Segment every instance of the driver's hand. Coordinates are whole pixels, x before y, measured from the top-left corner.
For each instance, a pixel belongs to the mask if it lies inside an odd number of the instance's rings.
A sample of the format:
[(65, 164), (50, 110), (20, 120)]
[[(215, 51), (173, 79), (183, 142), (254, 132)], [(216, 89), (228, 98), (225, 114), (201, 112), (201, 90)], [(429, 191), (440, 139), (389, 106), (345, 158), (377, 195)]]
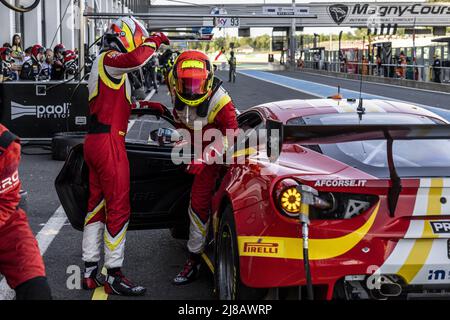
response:
[(132, 106), (136, 109), (149, 109), (154, 111), (159, 115), (161, 116), (162, 115), (166, 112), (167, 108), (162, 104), (158, 102), (146, 101), (138, 101)]

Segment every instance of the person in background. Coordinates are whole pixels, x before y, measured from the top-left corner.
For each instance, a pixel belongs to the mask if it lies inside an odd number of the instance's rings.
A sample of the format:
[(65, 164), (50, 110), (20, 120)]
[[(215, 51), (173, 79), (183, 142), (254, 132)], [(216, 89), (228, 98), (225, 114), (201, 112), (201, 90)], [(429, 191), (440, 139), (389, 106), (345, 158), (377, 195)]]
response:
[(145, 67), (145, 84), (147, 89), (146, 93), (150, 93), (152, 86), (157, 94), (158, 92), (157, 72), (158, 62), (159, 64), (157, 55), (153, 55), (152, 57)]
[(45, 48), (37, 44), (32, 47), (31, 54), (31, 58), (26, 61), (22, 66), (22, 69), (20, 75), (20, 80), (36, 81), (41, 80), (45, 80), (48, 78), (42, 72), (42, 65), (45, 61)]
[(53, 71), (52, 69), (53, 63), (53, 52), (51, 49), (47, 49), (45, 52), (45, 60), (42, 65), (42, 69), (41, 73), (48, 79), (50, 79)]
[(53, 71), (51, 77), (52, 80), (64, 80), (65, 69), (64, 68), (64, 54), (66, 50), (65, 46), (63, 44), (59, 44), (54, 47), (53, 54), (54, 54), (52, 70)]
[(10, 48), (7, 48), (3, 47), (5, 48), (0, 48), (0, 63), (1, 61), (0, 67), (1, 65), (0, 72), (0, 82), (10, 81), (14, 81), (18, 79), (17, 73), (13, 70), (13, 61), (11, 57), (12, 51)]
[(17, 62), (20, 64), (24, 63), (23, 62), (23, 58), (24, 54), (21, 41), (21, 37), (19, 34), (15, 34), (12, 39), (12, 56), (15, 60)]
[(32, 50), (33, 47), (29, 47), (25, 49), (24, 54), (23, 63), (27, 62), (30, 58), (31, 60)]
[(66, 78), (69, 76), (74, 76), (77, 74), (78, 70), (78, 58), (77, 51), (67, 50), (63, 53), (64, 59), (63, 63), (64, 71), (64, 78)]
[(441, 61), (437, 55), (436, 54), (432, 57), (434, 58), (433, 65), (433, 81), (436, 83), (441, 83)]
[(400, 70), (399, 68), (400, 73), (400, 77), (401, 79), (405, 79), (406, 75), (407, 61), (406, 57), (403, 51), (402, 50), (399, 56), (399, 58)]
[(376, 67), (377, 75), (380, 76), (382, 75), (382, 60), (380, 55), (377, 55), (376, 60)]
[(236, 67), (237, 63), (234, 51), (231, 51), (230, 54), (230, 58), (228, 59), (229, 69), (229, 81), (227, 82), (231, 82), (235, 83), (236, 77)]

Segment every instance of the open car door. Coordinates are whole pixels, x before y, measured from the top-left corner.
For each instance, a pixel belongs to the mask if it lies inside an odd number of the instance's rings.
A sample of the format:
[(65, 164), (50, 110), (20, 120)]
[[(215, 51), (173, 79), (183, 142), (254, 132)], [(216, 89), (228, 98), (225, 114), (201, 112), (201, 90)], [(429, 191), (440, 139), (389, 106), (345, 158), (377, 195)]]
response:
[[(134, 115), (130, 122), (126, 141), (126, 145), (130, 166), (130, 192), (131, 216), (129, 230), (147, 229), (170, 228), (189, 224), (187, 210), (193, 177), (185, 172), (185, 165), (175, 165), (170, 157), (175, 142), (162, 141), (158, 133), (162, 130), (169, 133), (174, 131), (173, 119), (169, 116), (157, 117), (149, 110), (138, 110), (139, 116)], [(83, 156), (83, 145), (81, 144), (73, 148), (55, 182), (57, 194), (71, 224), (76, 230), (83, 230), (84, 220), (87, 213), (87, 202), (89, 193), (88, 180), (88, 169)], [(191, 155), (182, 155), (187, 158)]]

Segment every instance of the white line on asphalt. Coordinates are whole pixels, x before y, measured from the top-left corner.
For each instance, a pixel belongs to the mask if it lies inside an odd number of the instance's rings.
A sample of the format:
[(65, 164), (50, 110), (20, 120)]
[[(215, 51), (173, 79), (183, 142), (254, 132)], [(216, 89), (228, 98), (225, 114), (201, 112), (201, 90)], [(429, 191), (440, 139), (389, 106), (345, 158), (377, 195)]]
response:
[[(38, 243), (42, 257), (54, 239), (66, 222), (67, 218), (64, 210), (61, 205), (55, 212), (36, 236), (36, 239)], [(15, 292), (8, 285), (4, 277), (0, 282), (0, 300), (12, 300), (15, 296)]]
[(147, 101), (149, 101), (153, 96), (156, 92), (155, 88), (154, 90), (153, 88), (147, 96), (146, 96), (144, 100)]

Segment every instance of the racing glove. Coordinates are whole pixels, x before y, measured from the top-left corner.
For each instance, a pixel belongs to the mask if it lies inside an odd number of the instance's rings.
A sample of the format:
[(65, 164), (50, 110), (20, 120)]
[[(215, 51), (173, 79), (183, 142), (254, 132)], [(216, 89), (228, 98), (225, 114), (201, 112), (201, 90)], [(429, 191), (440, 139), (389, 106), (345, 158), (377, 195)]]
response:
[(162, 45), (160, 44), (170, 45), (170, 41), (168, 37), (163, 33), (161, 32), (156, 32), (158, 33), (153, 33), (150, 37), (145, 40), (145, 42), (154, 42), (158, 48)]

